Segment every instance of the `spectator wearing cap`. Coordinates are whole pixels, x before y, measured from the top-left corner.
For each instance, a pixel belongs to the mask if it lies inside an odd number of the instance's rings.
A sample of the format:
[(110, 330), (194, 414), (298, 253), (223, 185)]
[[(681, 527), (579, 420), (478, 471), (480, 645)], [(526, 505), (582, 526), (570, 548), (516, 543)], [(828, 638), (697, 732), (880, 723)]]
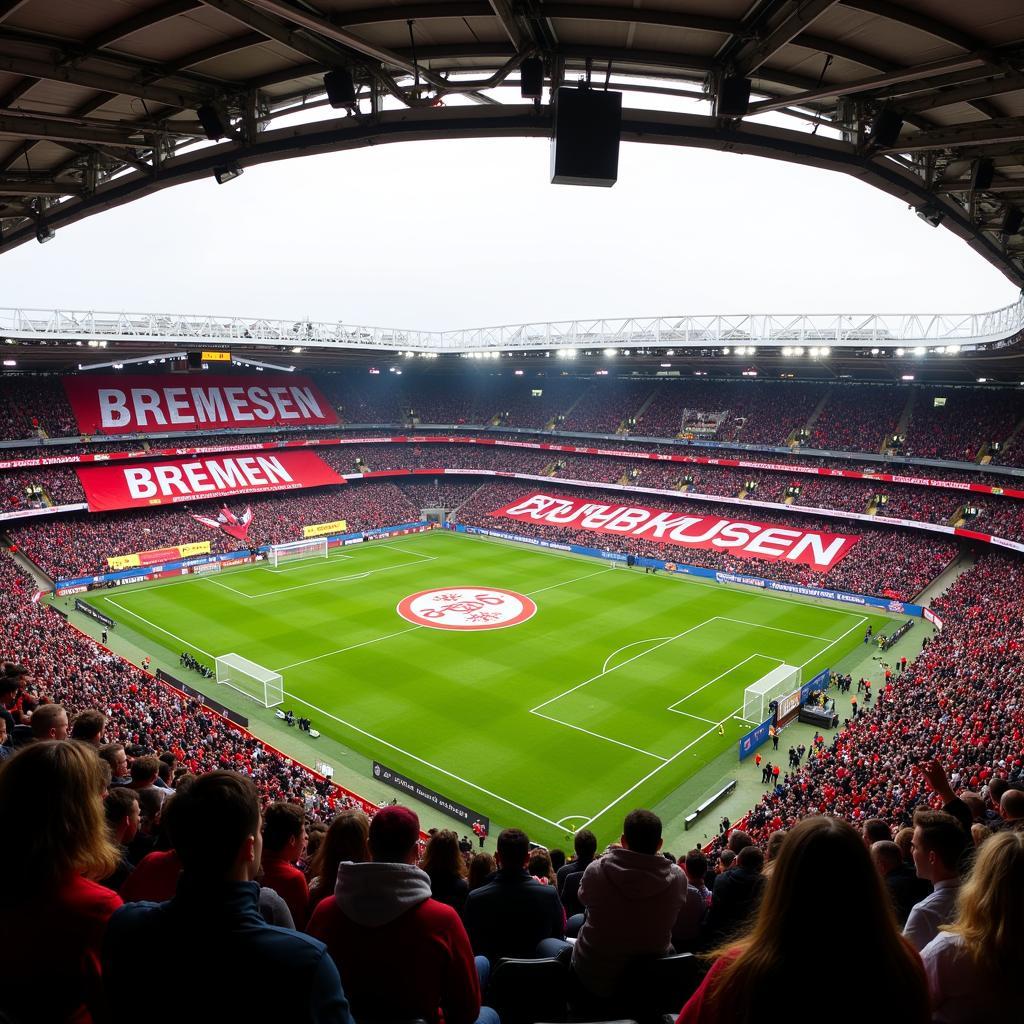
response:
[(305, 876), (295, 864), (304, 853), (307, 838), (305, 813), (302, 807), (293, 803), (279, 801), (269, 805), (264, 813), (263, 848), (261, 884), (279, 894), (287, 904), (297, 928), (302, 929), (307, 919), (309, 899), (308, 885)]
[(418, 816), (403, 806), (388, 806), (378, 811), (370, 822), (368, 840), (371, 862), (341, 862), (334, 892), (316, 907), (307, 931), (325, 942), (340, 971), (356, 1016), (393, 1020), (420, 1019), (433, 1023), (443, 1019), (446, 1024), (471, 1024), (475, 1021), (497, 1024), (497, 1015), (487, 1007), (481, 1009), (480, 984), (468, 937), (456, 910), (432, 898), (430, 876), (417, 865), (420, 832)]
[[(182, 1020), (231, 1021), (286, 1021), (298, 1024), (353, 1024), (338, 972), (323, 943), (309, 936), (266, 924), (259, 911), (257, 876), (263, 847), (258, 793), (250, 778), (232, 772), (216, 771), (200, 777), (168, 806), (169, 830), (184, 869), (174, 897), (169, 902), (128, 904), (112, 918), (102, 950), (106, 989), (113, 1024), (136, 1022), (142, 1012), (148, 1024), (180, 1024)], [(194, 963), (211, 965), (215, 978), (200, 970), (178, 971), (155, 999), (153, 989), (153, 950), (159, 948), (187, 949)]]
[(484, 885), (469, 892), (464, 909), (464, 920), (475, 952), (484, 957), (493, 965), (502, 957), (529, 958), (536, 956), (538, 945), (546, 938), (562, 938), (565, 926), (564, 912), (555, 889), (536, 880), (526, 870), (529, 854), (529, 837), (520, 829), (506, 829), (499, 834), (496, 852), (497, 870)]

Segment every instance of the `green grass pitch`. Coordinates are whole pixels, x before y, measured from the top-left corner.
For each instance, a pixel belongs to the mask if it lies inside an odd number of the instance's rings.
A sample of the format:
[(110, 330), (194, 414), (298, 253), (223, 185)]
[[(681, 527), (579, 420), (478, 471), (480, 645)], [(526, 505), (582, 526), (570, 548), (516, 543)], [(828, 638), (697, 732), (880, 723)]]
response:
[[(632, 807), (653, 805), (750, 729), (736, 718), (745, 688), (781, 662), (803, 667), (805, 679), (858, 647), (868, 621), (878, 630), (886, 617), (685, 579), (612, 568), (597, 561), (441, 531), (342, 549), (329, 557), (285, 563), (277, 572), (265, 565), (127, 588), (89, 599), (98, 609), (174, 655), (187, 648), (212, 665), (215, 656), (233, 652), (283, 674), (286, 706), (310, 717), (324, 736), (390, 766), (503, 824), (519, 824), (540, 842), (561, 843), (568, 832), (588, 824), (603, 838), (617, 837), (622, 817)], [(532, 597), (537, 614), (517, 626), (457, 632), (415, 625), (397, 614), (399, 601), (419, 591), (462, 586), (505, 588)]]

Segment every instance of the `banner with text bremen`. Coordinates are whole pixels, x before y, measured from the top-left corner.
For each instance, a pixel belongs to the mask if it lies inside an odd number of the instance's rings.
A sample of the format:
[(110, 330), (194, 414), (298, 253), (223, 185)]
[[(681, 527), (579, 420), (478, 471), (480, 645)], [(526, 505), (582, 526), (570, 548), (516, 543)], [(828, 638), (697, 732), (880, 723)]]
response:
[(721, 550), (740, 557), (797, 563), (819, 572), (826, 572), (847, 555), (860, 538), (827, 532), (784, 527), (752, 521), (691, 514), (684, 511), (669, 512), (630, 504), (611, 504), (535, 493), (494, 511), (490, 515), (552, 526), (614, 535), (687, 548)]
[(307, 377), (286, 373), (266, 373), (255, 376), (205, 374), (188, 377), (164, 375), (131, 376), (85, 374), (65, 377), (63, 383), (81, 434), (157, 433), (170, 431), (287, 426), (317, 426), (338, 424), (336, 411)]
[(178, 504), (199, 499), (314, 487), (326, 484), (344, 484), (344, 480), (313, 451), (304, 450), (282, 451), (275, 454), (221, 455), (138, 464), (93, 465), (77, 467), (76, 471), (86, 494), (90, 512), (128, 508)]

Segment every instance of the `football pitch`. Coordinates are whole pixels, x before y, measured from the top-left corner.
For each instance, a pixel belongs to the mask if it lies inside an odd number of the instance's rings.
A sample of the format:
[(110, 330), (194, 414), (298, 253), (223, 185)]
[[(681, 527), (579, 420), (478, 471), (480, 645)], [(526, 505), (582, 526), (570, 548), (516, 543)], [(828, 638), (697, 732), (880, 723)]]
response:
[[(589, 824), (603, 841), (617, 837), (622, 818), (633, 807), (654, 805), (706, 764), (735, 745), (751, 726), (739, 720), (745, 688), (783, 663), (802, 668), (804, 681), (860, 646), (868, 622), (878, 631), (887, 617), (662, 574), (652, 575), (574, 556), (439, 530), (335, 550), (330, 557), (251, 567), (124, 588), (87, 598), (93, 606), (174, 658), (186, 650), (212, 666), (216, 656), (234, 653), (282, 674), (286, 708), (309, 718), (324, 737), (403, 773), (503, 825), (519, 825), (540, 842), (560, 844), (568, 832)], [(226, 688), (182, 674), (215, 697)]]

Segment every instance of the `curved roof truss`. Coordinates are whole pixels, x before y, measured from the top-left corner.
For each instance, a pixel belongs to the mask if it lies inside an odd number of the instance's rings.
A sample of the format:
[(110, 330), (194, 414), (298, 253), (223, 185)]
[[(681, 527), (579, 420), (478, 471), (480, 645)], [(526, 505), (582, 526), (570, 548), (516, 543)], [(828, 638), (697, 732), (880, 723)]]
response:
[[(902, 198), (930, 221), (951, 229), (1019, 286), (1024, 286), (1024, 13), (1018, 0), (988, 0), (974, 5), (933, 0), (639, 0), (632, 4), (531, 0), (424, 0), (389, 6), (373, 0), (8, 0), (0, 0), (0, 252), (95, 213), (183, 181), (274, 159), (398, 140), (550, 135), (550, 105), (519, 100), (519, 73), (523, 60), (541, 58), (547, 87), (586, 81), (625, 92), (624, 139), (752, 153), (842, 171)], [(325, 93), (324, 75), (333, 71), (352, 79), (356, 101), (332, 108)], [(750, 101), (735, 116), (722, 114), (723, 82), (750, 79)], [(642, 110), (650, 94), (679, 109)], [(694, 115), (694, 99), (708, 102), (710, 115)]]

